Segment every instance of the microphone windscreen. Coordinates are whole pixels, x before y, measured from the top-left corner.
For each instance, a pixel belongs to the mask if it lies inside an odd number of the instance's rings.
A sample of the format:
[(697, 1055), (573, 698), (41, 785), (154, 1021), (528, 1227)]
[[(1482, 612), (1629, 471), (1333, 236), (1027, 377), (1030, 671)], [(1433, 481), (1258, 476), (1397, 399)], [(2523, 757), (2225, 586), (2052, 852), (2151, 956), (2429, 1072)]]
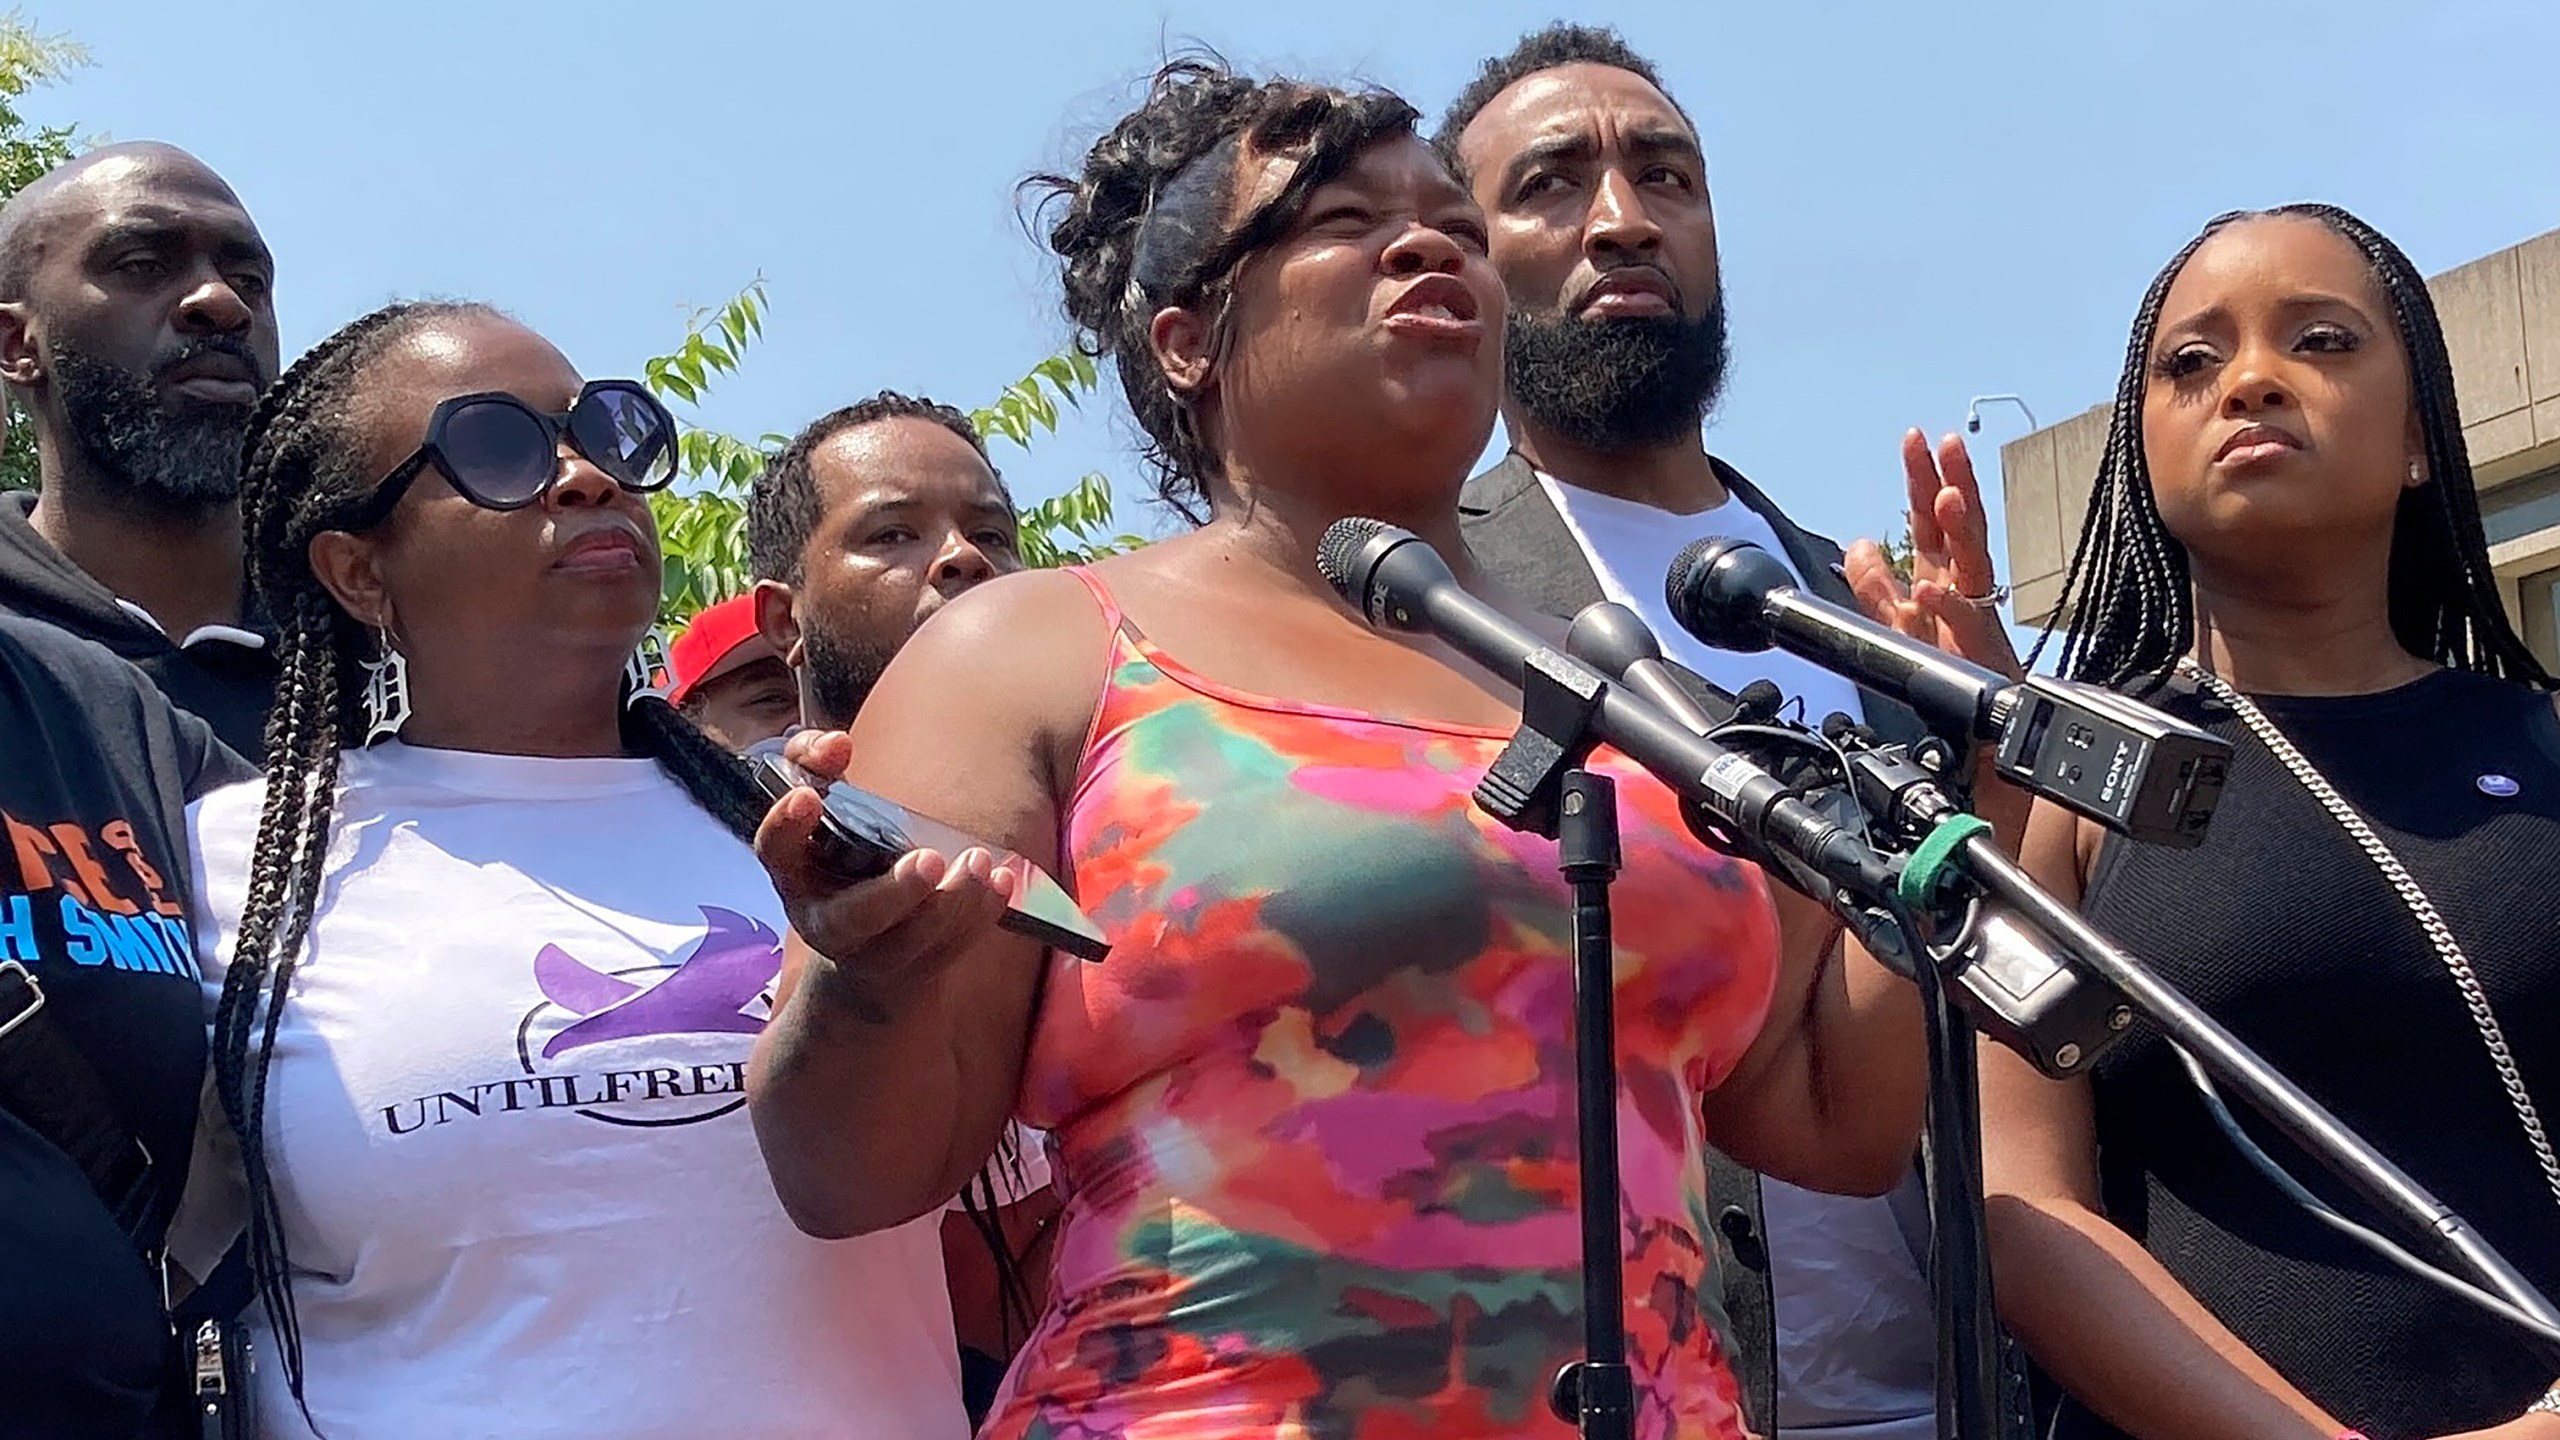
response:
[(1668, 610), (1682, 627), (1695, 633), (1696, 627), (1693, 616), (1697, 609), (1696, 595), (1703, 570), (1732, 543), (1722, 536), (1702, 536), (1689, 543), (1678, 553), (1665, 575), (1665, 599)]
[(1366, 597), (1354, 591), (1359, 578), (1355, 573), (1357, 557), (1365, 544), (1388, 528), (1383, 521), (1366, 517), (1346, 517), (1331, 524), (1321, 537), (1316, 556), (1317, 568), (1325, 580), (1355, 609), (1366, 609)]
[(1720, 536), (1706, 536), (1693, 541), (1677, 554), (1665, 577), (1665, 604), (1679, 627), (1705, 643), (1723, 649), (1752, 652), (1770, 648), (1771, 640), (1759, 616), (1763, 599), (1775, 590), (1793, 587), (1794, 577), (1784, 562), (1751, 542)]

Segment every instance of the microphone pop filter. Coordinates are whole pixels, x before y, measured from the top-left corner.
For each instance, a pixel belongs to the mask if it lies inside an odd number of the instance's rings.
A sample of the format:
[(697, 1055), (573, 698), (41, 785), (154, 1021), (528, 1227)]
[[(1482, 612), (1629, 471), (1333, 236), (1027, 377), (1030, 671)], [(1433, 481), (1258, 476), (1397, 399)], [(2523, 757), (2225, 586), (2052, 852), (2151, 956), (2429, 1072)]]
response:
[(1413, 632), (1423, 624), (1420, 614), (1431, 591), (1454, 582), (1450, 569), (1435, 550), (1411, 531), (1368, 517), (1347, 517), (1330, 524), (1320, 541), (1316, 558), (1319, 571), (1349, 605), (1375, 627)]
[(1363, 577), (1356, 574), (1360, 552), (1365, 544), (1388, 528), (1384, 522), (1372, 518), (1355, 516), (1341, 519), (1328, 526), (1320, 540), (1316, 556), (1317, 568), (1325, 580), (1355, 609), (1366, 610)]
[(1711, 535), (1689, 543), (1677, 556), (1665, 576), (1665, 599), (1672, 616), (1685, 631), (1711, 646), (1739, 653), (1768, 650), (1773, 642), (1761, 617), (1762, 601), (1774, 590), (1793, 588), (1796, 579), (1781, 560), (1751, 542)]

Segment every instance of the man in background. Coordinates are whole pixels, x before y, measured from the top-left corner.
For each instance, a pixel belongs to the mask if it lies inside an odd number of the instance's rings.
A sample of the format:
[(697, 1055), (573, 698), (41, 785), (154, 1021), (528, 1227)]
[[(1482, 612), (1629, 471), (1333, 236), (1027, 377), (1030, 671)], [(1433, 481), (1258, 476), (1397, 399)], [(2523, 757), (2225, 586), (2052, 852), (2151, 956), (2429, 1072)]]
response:
[(1010, 498), (967, 416), (950, 406), (886, 391), (821, 417), (802, 430), (756, 480), (748, 511), (756, 628), (798, 677), (802, 717), (812, 727), (847, 728), (892, 658), (921, 624), (954, 595), (1020, 567), (1018, 523)]
[[(813, 420), (759, 476), (749, 502), (749, 532), (756, 630), (796, 677), (801, 721), (824, 729), (848, 729), (897, 651), (942, 604), (969, 588), (1022, 568), (1015, 506), (966, 414), (931, 400), (888, 391)], [(1045, 1300), (1050, 1241), (1059, 1209), (1039, 1137), (1017, 1126), (985, 1174), (944, 1218), (943, 1246), (970, 1421), (982, 1423), (1009, 1360)]]
[(730, 749), (742, 751), (762, 740), (779, 737), (801, 723), (798, 683), (781, 656), (756, 628), (755, 598), (750, 592), (713, 605), (697, 613), (668, 649), (669, 704)]
[(202, 717), (234, 751), (257, 756), (276, 671), (266, 626), (248, 592), (238, 504), (242, 442), (257, 398), (279, 373), (272, 258), (244, 207), (219, 177), (182, 149), (137, 142), (96, 149), (42, 177), (0, 207), (0, 374), (34, 425), (41, 492), (0, 496), (0, 610), (62, 627), (139, 665), (177, 705)]
[[(1708, 649), (1676, 627), (1664, 598), (1664, 574), (1690, 541), (1715, 534), (1752, 541), (1782, 559), (1811, 593), (1857, 608), (1843, 561), (1878, 604), (1907, 605), (1869, 544), (1854, 557), (1792, 522), (1771, 499), (1707, 451), (1701, 430), (1723, 387), (1728, 351), (1715, 221), (1699, 135), (1651, 66), (1611, 31), (1558, 23), (1491, 61), (1453, 104), (1435, 138), (1487, 213), (1490, 256), (1509, 293), (1504, 416), (1513, 451), (1463, 490), (1460, 520), (1472, 550), (1491, 572), (1559, 617), (1607, 599), (1632, 607), (1658, 635), (1668, 656), (1732, 693), (1764, 677), (1801, 702), (1809, 722), (1841, 712), (1894, 740), (1917, 738), (1917, 720), (1902, 706), (1782, 652), (1741, 655)], [(1709, 1176), (1733, 1358), (1755, 1428), (1786, 1437), (1934, 1440), (1935, 1377), (1927, 1202), (1916, 1168), (1895, 1191), (1876, 1199), (1825, 1195), (1754, 1175), (1714, 1154)], [(1813, 903), (1779, 892), (1789, 935), (1837, 934)], [(1943, 543), (1920, 558), (1924, 579), (1947, 579)], [(1976, 494), (1969, 555), (1988, 576)], [(1879, 971), (1846, 977), (1848, 986), (1903, 983)]]

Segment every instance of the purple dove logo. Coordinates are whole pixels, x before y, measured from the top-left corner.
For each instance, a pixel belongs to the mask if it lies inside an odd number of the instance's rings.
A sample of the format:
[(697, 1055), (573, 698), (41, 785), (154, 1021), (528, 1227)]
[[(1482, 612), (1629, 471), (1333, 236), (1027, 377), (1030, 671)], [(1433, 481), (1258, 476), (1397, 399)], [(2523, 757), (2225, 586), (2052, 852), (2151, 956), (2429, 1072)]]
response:
[(647, 988), (594, 969), (556, 945), (545, 944), (533, 963), (537, 983), (551, 1004), (584, 1017), (559, 1030), (541, 1049), (542, 1058), (552, 1059), (568, 1051), (611, 1040), (663, 1035), (714, 1033), (757, 1034), (765, 1019), (746, 1015), (745, 1006), (761, 998), (778, 971), (782, 951), (776, 932), (756, 920), (718, 907), (700, 907), (710, 929), (694, 951), (657, 985)]
[[(699, 907), (708, 930), (674, 966), (646, 966), (607, 973), (554, 944), (544, 944), (533, 959), (533, 976), (544, 999), (519, 1024), (517, 1051), (526, 1076), (541, 1076), (541, 1098), (547, 1106), (556, 1089), (581, 1115), (618, 1124), (649, 1126), (691, 1123), (725, 1114), (743, 1104), (744, 1054), (705, 1065), (692, 1049), (665, 1056), (665, 1047), (634, 1047), (617, 1043), (681, 1037), (759, 1034), (767, 1020), (770, 988), (781, 966), (782, 942), (773, 928), (749, 916), (708, 905)], [(631, 1066), (564, 1075), (552, 1063), (581, 1063)], [(535, 1046), (537, 1026), (566, 1015), (568, 1021)]]

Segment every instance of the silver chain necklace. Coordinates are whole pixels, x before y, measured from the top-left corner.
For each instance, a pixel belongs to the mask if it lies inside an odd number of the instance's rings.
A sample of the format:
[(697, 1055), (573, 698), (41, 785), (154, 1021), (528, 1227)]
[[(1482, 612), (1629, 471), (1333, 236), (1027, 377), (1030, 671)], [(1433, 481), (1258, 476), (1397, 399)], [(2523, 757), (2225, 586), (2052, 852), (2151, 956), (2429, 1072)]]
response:
[(2560, 1163), (2476, 972), (2430, 900), (2375, 831), (2250, 699), (2188, 658), (2180, 660), (2178, 667), (2234, 712), (2275, 757), (2349, 835), (2383, 875), (2429, 940), (2460, 992), (2554, 1198), (2560, 1204)]

